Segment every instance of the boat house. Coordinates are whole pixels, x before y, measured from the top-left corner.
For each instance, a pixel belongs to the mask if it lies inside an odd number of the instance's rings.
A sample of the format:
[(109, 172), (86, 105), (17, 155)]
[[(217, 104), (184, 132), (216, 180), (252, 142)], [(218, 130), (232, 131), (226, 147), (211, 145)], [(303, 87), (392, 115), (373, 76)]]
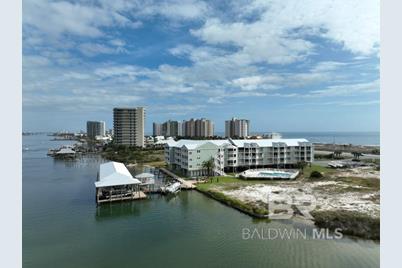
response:
[(135, 176), (135, 179), (137, 179), (141, 182), (140, 187), (141, 191), (148, 193), (151, 192), (155, 192), (155, 183), (154, 174), (148, 173), (142, 173)]
[(100, 167), (97, 181), (95, 182), (96, 190), (96, 202), (100, 203), (118, 201), (139, 199), (146, 198), (146, 195), (140, 190), (140, 186), (141, 182), (133, 177), (125, 166), (124, 164), (116, 162), (106, 162), (108, 163), (101, 164)]
[(67, 159), (70, 158), (74, 158), (76, 156), (76, 152), (71, 148), (67, 147), (65, 148), (61, 148), (59, 151), (55, 152), (54, 157), (59, 158)]

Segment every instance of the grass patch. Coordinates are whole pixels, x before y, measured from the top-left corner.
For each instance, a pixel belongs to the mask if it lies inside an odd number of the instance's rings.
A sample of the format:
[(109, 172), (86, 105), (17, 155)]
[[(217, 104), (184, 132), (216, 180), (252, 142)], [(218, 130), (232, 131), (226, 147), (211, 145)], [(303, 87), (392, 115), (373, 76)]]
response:
[(345, 234), (367, 239), (380, 240), (380, 218), (373, 218), (363, 213), (351, 211), (340, 210), (338, 211), (314, 211), (310, 214), (314, 217), (316, 225), (321, 228), (328, 228), (331, 230), (335, 230), (336, 228), (340, 228), (342, 233)]
[(166, 162), (164, 161), (156, 161), (154, 162), (146, 162), (146, 164), (150, 166), (159, 168), (162, 167), (166, 167)]
[(358, 192), (367, 193), (378, 191), (380, 190), (380, 180), (373, 178), (346, 177), (340, 177), (332, 180), (341, 184), (322, 185), (314, 187), (314, 190), (319, 191), (323, 191), (329, 193), (329, 194), (336, 193)]
[(249, 185), (258, 184), (278, 184), (283, 183), (283, 181), (267, 180), (243, 180), (235, 177), (229, 176), (218, 176), (216, 177), (212, 177), (210, 182), (210, 180), (209, 180), (205, 183), (203, 183), (197, 184), (197, 188), (201, 189), (202, 190), (207, 190), (216, 188), (220, 188), (226, 190), (235, 190)]
[(265, 218), (267, 214), (268, 216), (268, 211), (265, 206), (264, 203), (260, 202), (253, 202), (247, 203), (235, 198), (230, 197), (226, 195), (221, 192), (211, 189), (206, 189), (201, 187), (201, 188), (197, 187), (197, 190), (229, 206), (239, 210), (245, 213), (254, 217), (261, 218)]
[(304, 167), (303, 172), (304, 179), (305, 178), (309, 178), (312, 172), (318, 172), (322, 174), (324, 179), (326, 177), (327, 177), (330, 175), (334, 174), (336, 171), (333, 169), (327, 167), (311, 164), (313, 165)]
[(156, 148), (141, 148), (124, 146), (120, 146), (111, 144), (112, 145), (106, 145), (102, 154), (103, 157), (109, 160), (114, 161), (125, 163), (125, 164), (132, 163), (144, 164), (145, 163), (152, 163), (160, 165), (165, 165), (164, 153), (164, 149)]
[(347, 184), (351, 186), (359, 186), (367, 188), (371, 191), (375, 190), (376, 191), (380, 190), (380, 180), (375, 178), (368, 178), (350, 177), (340, 177), (342, 178), (338, 178), (334, 181), (340, 181)]

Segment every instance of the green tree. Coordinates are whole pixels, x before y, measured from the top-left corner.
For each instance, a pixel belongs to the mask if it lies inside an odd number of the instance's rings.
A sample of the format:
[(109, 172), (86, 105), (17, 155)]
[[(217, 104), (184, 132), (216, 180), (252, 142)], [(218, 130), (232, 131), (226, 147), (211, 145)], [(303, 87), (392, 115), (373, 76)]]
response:
[(203, 162), (202, 164), (202, 168), (205, 170), (207, 170), (207, 176), (209, 177), (211, 174), (215, 166), (214, 159), (212, 157), (208, 160)]
[(360, 152), (352, 152), (353, 157), (355, 160), (359, 160), (360, 156), (364, 155)]
[(303, 171), (307, 164), (305, 161), (299, 161), (297, 164), (298, 170), (299, 168), (302, 172)]

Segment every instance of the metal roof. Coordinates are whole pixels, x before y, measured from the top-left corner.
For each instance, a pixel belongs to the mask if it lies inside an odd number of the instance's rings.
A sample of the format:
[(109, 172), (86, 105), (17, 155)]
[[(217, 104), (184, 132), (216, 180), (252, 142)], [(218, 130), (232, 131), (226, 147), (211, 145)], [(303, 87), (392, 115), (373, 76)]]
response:
[(101, 164), (99, 170), (99, 181), (94, 182), (97, 188), (99, 187), (118, 186), (125, 185), (140, 184), (141, 182), (137, 179), (133, 178), (131, 174), (125, 166), (124, 164), (116, 162), (106, 162), (108, 163)]
[(56, 154), (75, 154), (76, 152), (70, 148), (64, 148), (60, 149), (57, 153), (56, 151)]
[(229, 140), (226, 139), (222, 140), (187, 140), (183, 139), (174, 143), (172, 142), (171, 142), (167, 144), (172, 147), (177, 147), (179, 148), (184, 146), (188, 149), (195, 149), (198, 147), (207, 143), (211, 143), (217, 146), (227, 145), (231, 145), (230, 144)]
[(299, 146), (301, 142), (302, 143), (309, 143), (309, 141), (305, 139), (235, 139), (237, 140), (232, 140), (233, 144), (238, 147), (243, 147), (246, 145), (256, 144), (260, 147), (270, 147), (276, 144), (284, 143), (287, 146)]
[(260, 147), (270, 147), (282, 143), (288, 146), (298, 146), (302, 143), (311, 143), (305, 139), (239, 139), (231, 140), (233, 139), (215, 140), (183, 140), (185, 139), (174, 142), (169, 142), (167, 146), (180, 148), (184, 146), (188, 149), (195, 149), (202, 145), (207, 143), (211, 143), (220, 146), (229, 145), (233, 145), (237, 147), (243, 147), (249, 145), (256, 145)]

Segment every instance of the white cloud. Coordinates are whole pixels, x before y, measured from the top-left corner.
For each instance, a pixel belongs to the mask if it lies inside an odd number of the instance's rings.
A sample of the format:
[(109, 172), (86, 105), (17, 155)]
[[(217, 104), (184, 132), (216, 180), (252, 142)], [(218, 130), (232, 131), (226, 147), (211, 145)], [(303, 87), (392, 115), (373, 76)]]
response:
[(308, 96), (317, 97), (324, 97), (343, 96), (356, 95), (366, 93), (378, 92), (380, 89), (380, 81), (378, 80), (364, 83), (349, 84), (339, 85), (330, 86), (324, 89), (311, 91), (309, 92)]
[(310, 103), (303, 102), (291, 104), (288, 106), (313, 106), (311, 105), (318, 106), (365, 106), (376, 105), (380, 104), (380, 101), (378, 100), (358, 101), (354, 101), (337, 101), (321, 102), (323, 101), (317, 102), (308, 102)]
[(259, 11), (260, 17), (256, 20), (251, 22), (242, 20), (238, 21), (223, 22), (218, 18), (209, 18), (202, 27), (191, 31), (193, 35), (212, 45), (232, 45), (238, 49), (232, 56), (245, 63), (255, 63), (264, 62), (276, 64), (286, 64), (305, 59), (309, 54), (314, 52), (316, 44), (308, 37), (313, 35), (341, 45), (344, 49), (353, 53), (365, 55), (378, 53), (379, 37), (379, 1), (362, 1), (358, 0), (336, 1), (327, 0), (313, 1), (286, 0), (288, 1), (254, 1), (246, 8), (236, 10), (240, 13)]
[(44, 0), (29, 0), (24, 1), (23, 10), (23, 25), (33, 27), (38, 30), (43, 34), (49, 35), (55, 37), (64, 34), (70, 34), (87, 37), (96, 37), (103, 36), (104, 34), (101, 28), (104, 27), (129, 25), (131, 21), (119, 13), (100, 8), (99, 6), (93, 5), (87, 5), (80, 3), (73, 3), (65, 1), (60, 1), (56, 2)]
[(242, 90), (251, 91), (249, 90), (264, 89), (277, 89), (278, 85), (276, 84), (283, 82), (283, 78), (281, 76), (277, 75), (267, 75), (263, 76), (261, 75), (257, 75), (255, 76), (251, 76), (238, 78), (232, 81), (233, 85), (240, 87)]
[(119, 39), (113, 39), (109, 41), (110, 44), (117, 47), (124, 47), (126, 44), (127, 43), (123, 40)]
[[(224, 103), (238, 98), (274, 96), (292, 98), (316, 98), (322, 100), (336, 96), (351, 96), (374, 92), (380, 87), (374, 84), (361, 82), (376, 79), (371, 72), (366, 77), (359, 71), (365, 69), (352, 62), (371, 59), (376, 50), (377, 39), (375, 23), (376, 6), (363, 7), (367, 14), (361, 14), (346, 1), (336, 1), (330, 6), (328, 1), (263, 1), (254, 1), (246, 7), (232, 2), (227, 2), (233, 10), (218, 12), (202, 1), (130, 1), (120, 0), (110, 1), (56, 2), (27, 0), (24, 4), (24, 47), (35, 48), (33, 55), (24, 54), (24, 70), (23, 85), (25, 106), (36, 107), (51, 105), (54, 97), (58, 107), (83, 106), (87, 102), (89, 109), (109, 109), (111, 104), (161, 101), (188, 105), (186, 111), (199, 105)], [(89, 56), (123, 53), (132, 56), (127, 50), (136, 46), (136, 34), (119, 32), (121, 26), (136, 27), (156, 17), (168, 25), (174, 21), (194, 28), (191, 35), (204, 41), (202, 45), (189, 39), (185, 33), (183, 39), (192, 44), (178, 44), (175, 39), (156, 52), (165, 57), (166, 49), (173, 56), (187, 59), (190, 63), (176, 66), (163, 62), (147, 67), (126, 63), (122, 64), (110, 57), (107, 62), (94, 62), (76, 52)], [(336, 61), (337, 57), (318, 61), (315, 53), (327, 45), (312, 36), (340, 44), (342, 48), (357, 54), (343, 62)], [(359, 38), (365, 44), (355, 44), (355, 38)], [(172, 104), (170, 113), (179, 107)], [(353, 20), (353, 25), (341, 24)], [(341, 26), (350, 28), (342, 31)], [(362, 26), (370, 29), (359, 30)]]
[(116, 50), (112, 48), (101, 44), (91, 43), (83, 43), (78, 46), (78, 48), (82, 54), (86, 55), (87, 56), (94, 56), (98, 54), (111, 54), (116, 53)]
[(141, 8), (143, 9), (137, 12), (141, 15), (149, 15), (153, 16), (157, 15), (161, 15), (173, 20), (182, 19), (187, 20), (200, 18), (207, 14), (208, 7), (206, 3), (202, 1), (192, 0), (169, 0), (167, 1), (153, 1), (149, 2)]

